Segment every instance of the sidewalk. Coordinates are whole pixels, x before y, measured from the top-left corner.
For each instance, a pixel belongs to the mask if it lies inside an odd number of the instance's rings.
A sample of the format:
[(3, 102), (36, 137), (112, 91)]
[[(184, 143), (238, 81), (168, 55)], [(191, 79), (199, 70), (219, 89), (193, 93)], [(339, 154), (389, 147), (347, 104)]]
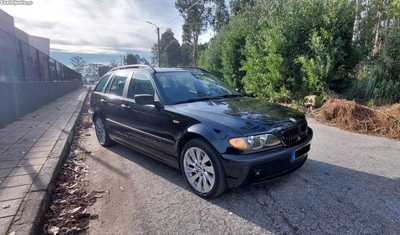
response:
[(80, 112), (88, 90), (87, 88), (82, 87), (37, 110), (30, 114), (0, 130), (0, 235), (6, 234), (9, 228), (17, 234), (28, 234), (33, 232), (35, 227), (40, 226), (40, 214), (39, 210), (47, 210), (46, 205), (51, 197), (50, 194), (54, 185), (53, 181), (63, 160), (62, 156), (73, 138), (76, 122)]

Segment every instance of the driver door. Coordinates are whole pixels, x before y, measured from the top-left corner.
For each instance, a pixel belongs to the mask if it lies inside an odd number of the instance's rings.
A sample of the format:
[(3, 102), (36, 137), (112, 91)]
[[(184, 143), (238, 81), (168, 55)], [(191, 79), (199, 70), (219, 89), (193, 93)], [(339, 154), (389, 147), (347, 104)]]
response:
[(136, 104), (134, 99), (135, 95), (146, 94), (155, 95), (155, 90), (150, 75), (144, 72), (134, 72), (129, 82), (127, 93), (126, 97), (121, 104), (123, 116), (123, 124), (125, 125), (124, 134), (127, 137), (130, 144), (141, 150), (154, 156), (161, 157), (164, 149), (162, 134), (162, 114), (160, 110), (152, 104), (144, 105)]

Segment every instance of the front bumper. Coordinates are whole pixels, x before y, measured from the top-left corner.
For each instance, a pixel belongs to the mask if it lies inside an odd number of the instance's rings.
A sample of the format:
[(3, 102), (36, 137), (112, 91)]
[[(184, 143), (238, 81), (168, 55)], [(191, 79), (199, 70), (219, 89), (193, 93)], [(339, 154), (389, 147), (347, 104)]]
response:
[(313, 136), (313, 132), (311, 128), (308, 128), (307, 137), (303, 140), (294, 146), (288, 147), (251, 154), (245, 155), (241, 155), (221, 154), (222, 161), (227, 178), (227, 183), (230, 188), (241, 187), (256, 183), (258, 183), (277, 178), (290, 173), (300, 168), (306, 161), (308, 154), (308, 150), (302, 153), (297, 158), (293, 160), (293, 151), (305, 148), (310, 144)]

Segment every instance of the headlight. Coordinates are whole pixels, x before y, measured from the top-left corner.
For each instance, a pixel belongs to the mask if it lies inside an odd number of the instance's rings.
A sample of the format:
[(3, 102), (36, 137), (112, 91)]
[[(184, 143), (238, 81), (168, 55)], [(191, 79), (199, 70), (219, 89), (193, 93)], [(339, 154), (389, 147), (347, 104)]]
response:
[(252, 148), (250, 149), (257, 150), (266, 147), (272, 148), (281, 145), (281, 140), (280, 142), (279, 138), (272, 134), (262, 134), (264, 135), (259, 135), (240, 138), (234, 138), (229, 140), (230, 144), (235, 147), (241, 149), (245, 149)]

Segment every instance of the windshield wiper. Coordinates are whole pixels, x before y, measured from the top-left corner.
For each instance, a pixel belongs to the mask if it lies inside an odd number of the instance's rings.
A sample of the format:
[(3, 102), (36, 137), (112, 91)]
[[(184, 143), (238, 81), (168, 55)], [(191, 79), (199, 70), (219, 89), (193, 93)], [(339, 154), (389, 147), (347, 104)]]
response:
[(232, 94), (228, 94), (226, 95), (210, 97), (207, 97), (193, 98), (176, 102), (174, 104), (190, 103), (200, 101), (205, 101), (213, 99), (232, 98), (230, 97), (241, 97), (244, 95)]
[(229, 94), (220, 96), (217, 97), (224, 98), (239, 97), (241, 97), (244, 95), (235, 94)]
[(209, 97), (197, 98), (195, 99), (193, 98), (181, 101), (175, 102), (174, 104), (190, 103), (193, 102), (202, 101), (206, 101), (212, 99), (219, 99), (223, 98), (219, 96), (217, 97)]

